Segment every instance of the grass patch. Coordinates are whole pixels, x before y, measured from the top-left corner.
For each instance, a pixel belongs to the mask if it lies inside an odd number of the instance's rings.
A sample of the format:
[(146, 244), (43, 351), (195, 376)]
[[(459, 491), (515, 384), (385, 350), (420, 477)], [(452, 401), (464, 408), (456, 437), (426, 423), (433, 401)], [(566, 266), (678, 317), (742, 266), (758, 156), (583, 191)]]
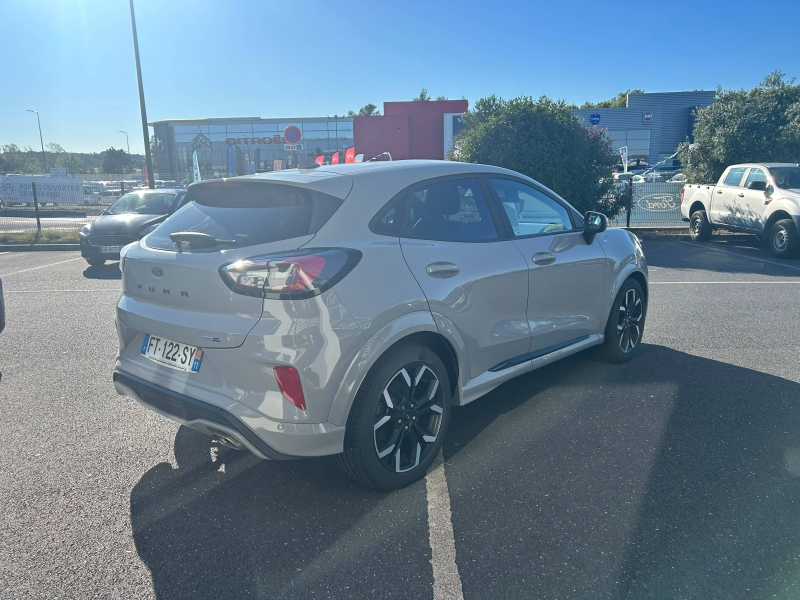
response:
[(70, 231), (50, 230), (28, 232), (12, 233), (4, 233), (0, 232), (0, 244), (13, 244), (28, 245), (37, 243), (41, 244), (52, 243), (79, 243), (79, 234), (77, 230)]

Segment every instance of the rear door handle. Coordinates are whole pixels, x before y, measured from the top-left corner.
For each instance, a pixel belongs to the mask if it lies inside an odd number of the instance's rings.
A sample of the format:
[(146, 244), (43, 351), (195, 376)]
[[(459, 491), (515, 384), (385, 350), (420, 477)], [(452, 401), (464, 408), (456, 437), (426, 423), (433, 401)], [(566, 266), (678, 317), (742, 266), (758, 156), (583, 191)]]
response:
[(545, 252), (540, 252), (533, 255), (532, 258), (533, 262), (538, 265), (546, 265), (550, 264), (554, 262), (556, 257), (553, 253)]
[(738, 196), (739, 197), (743, 197), (746, 196), (742, 193), (739, 193)]
[(722, 190), (716, 190), (717, 195), (718, 194), (722, 194)]
[(435, 278), (447, 278), (452, 277), (458, 274), (460, 270), (458, 266), (455, 264), (447, 262), (435, 262), (426, 266), (425, 270), (428, 275)]

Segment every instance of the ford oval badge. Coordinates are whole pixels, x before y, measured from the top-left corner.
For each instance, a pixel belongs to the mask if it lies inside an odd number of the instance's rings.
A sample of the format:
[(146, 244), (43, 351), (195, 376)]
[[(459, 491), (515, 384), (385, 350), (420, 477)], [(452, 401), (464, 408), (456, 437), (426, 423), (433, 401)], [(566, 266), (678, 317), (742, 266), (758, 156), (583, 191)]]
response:
[(159, 278), (163, 277), (164, 273), (162, 269), (158, 267), (152, 267), (151, 271), (154, 277)]

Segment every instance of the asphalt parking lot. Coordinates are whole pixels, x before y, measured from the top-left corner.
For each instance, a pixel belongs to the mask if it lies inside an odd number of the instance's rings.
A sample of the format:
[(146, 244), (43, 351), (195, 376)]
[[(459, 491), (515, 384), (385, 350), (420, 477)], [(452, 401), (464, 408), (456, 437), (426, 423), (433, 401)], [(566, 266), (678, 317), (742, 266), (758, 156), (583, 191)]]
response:
[[(649, 311), (641, 355), (626, 365), (607, 365), (588, 351), (511, 381), (473, 404), (454, 411), (444, 457), (458, 580), (464, 598), (697, 598), (800, 598), (800, 341), (800, 261), (775, 260), (751, 238), (739, 239), (698, 244), (677, 240), (644, 242), (651, 274)], [(118, 266), (90, 267), (74, 252), (0, 253), (0, 273), (6, 293), (8, 327), (0, 336), (0, 429), (0, 598), (425, 598), (458, 596), (458, 588), (433, 576), (429, 481), (387, 495), (367, 490), (340, 473), (330, 458), (274, 463), (220, 447), (114, 393), (111, 376), (117, 345), (112, 316), (120, 285)]]

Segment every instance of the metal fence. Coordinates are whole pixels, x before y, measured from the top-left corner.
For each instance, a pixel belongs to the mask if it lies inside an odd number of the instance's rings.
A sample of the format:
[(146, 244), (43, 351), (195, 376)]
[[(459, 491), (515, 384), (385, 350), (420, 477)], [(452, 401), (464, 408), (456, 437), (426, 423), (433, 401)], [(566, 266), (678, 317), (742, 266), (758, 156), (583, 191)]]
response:
[[(83, 225), (92, 221), (104, 210), (124, 193), (145, 187), (141, 180), (132, 179), (130, 175), (92, 175), (72, 175), (72, 180), (81, 182), (82, 192), (65, 199), (40, 194), (35, 203), (32, 194), (22, 197), (5, 194), (0, 176), (0, 233), (24, 234), (38, 231), (78, 231)], [(681, 221), (680, 206), (681, 183), (660, 182), (632, 183), (629, 188), (632, 196), (630, 222), (630, 228), (669, 228), (687, 226)], [(185, 175), (157, 174), (155, 180), (157, 188), (184, 187), (189, 183)], [(610, 225), (616, 227), (628, 227), (628, 211), (624, 211), (610, 221)], [(50, 179), (41, 175), (32, 179), (43, 187)]]
[[(662, 182), (649, 182), (647, 183), (632, 183), (630, 187), (632, 194), (630, 221), (630, 228), (662, 228), (685, 227), (686, 223), (682, 222), (680, 208), (682, 183)], [(626, 210), (610, 221), (610, 226), (621, 227), (626, 227), (628, 223), (628, 215)]]
[[(0, 176), (0, 233), (25, 235), (41, 231), (77, 232), (84, 224), (92, 222), (104, 210), (120, 197), (126, 193), (147, 187), (141, 179), (135, 179), (129, 174), (88, 174), (56, 178), (39, 175), (18, 175)], [(185, 178), (167, 174), (157, 174), (154, 180), (157, 188), (184, 188), (189, 182)], [(73, 182), (69, 193), (49, 192), (49, 188), (57, 187), (50, 182)]]

